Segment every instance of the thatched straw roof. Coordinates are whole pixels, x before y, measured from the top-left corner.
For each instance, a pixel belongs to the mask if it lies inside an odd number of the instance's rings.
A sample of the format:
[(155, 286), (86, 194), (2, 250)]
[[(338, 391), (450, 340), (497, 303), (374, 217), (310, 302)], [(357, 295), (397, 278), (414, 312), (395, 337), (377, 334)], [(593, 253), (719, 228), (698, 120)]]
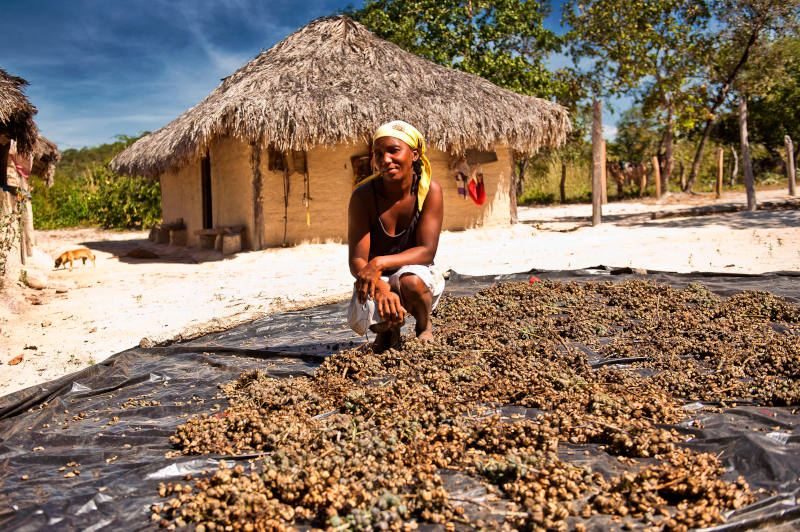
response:
[(258, 56), (227, 78), (209, 96), (168, 125), (139, 140), (112, 160), (112, 167), (116, 172), (154, 176), (199, 158), (215, 137), (229, 135), (281, 150), (304, 150), (316, 145), (367, 140), (379, 125), (390, 120), (401, 119), (413, 124), (425, 135), (429, 144), (448, 151), (462, 153), (468, 148), (487, 148), (502, 142), (521, 153), (533, 153), (543, 146), (559, 145), (570, 128), (567, 112), (559, 104), (502, 89), (479, 77), (441, 66), (404, 51), (394, 44), (376, 37), (360, 24), (344, 16), (318, 18)]
[(14, 139), (17, 144), (17, 150), (21, 153), (30, 153), (36, 143), (37, 135), (37, 128), (32, 117), (38, 111), (28, 100), (22, 91), (27, 82), (22, 78), (10, 75), (0, 68), (0, 144)]
[(53, 185), (53, 178), (56, 164), (59, 160), (61, 156), (55, 144), (44, 136), (39, 135), (33, 151), (33, 164), (31, 173), (36, 175), (43, 179), (48, 187)]

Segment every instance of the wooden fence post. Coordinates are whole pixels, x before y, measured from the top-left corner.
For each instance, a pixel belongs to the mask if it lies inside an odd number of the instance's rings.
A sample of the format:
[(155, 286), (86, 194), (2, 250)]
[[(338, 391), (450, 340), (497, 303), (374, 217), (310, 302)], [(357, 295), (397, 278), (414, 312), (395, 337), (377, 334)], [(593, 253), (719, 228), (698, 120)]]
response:
[(602, 101), (594, 99), (592, 107), (592, 113), (593, 117), (591, 134), (592, 142), (592, 226), (600, 225), (602, 219), (602, 204), (601, 181), (602, 153), (601, 155), (602, 133)]
[(607, 141), (603, 140), (601, 146), (602, 163), (601, 174), (601, 190), (602, 204), (608, 204), (607, 189), (607, 161), (606, 142)]
[(648, 173), (646, 170), (646, 163), (639, 163), (645, 168), (642, 168), (641, 173), (639, 180), (639, 198), (644, 197), (647, 185)]
[(724, 160), (724, 150), (720, 147), (717, 151), (717, 164), (718, 168), (716, 184), (715, 189), (715, 193), (716, 199), (719, 199), (721, 196), (723, 184)]
[(786, 135), (784, 140), (785, 140), (787, 155), (787, 172), (789, 195), (794, 196), (796, 195), (796, 170), (794, 156), (793, 142), (790, 136)]
[(653, 156), (651, 160), (653, 166), (654, 172), (655, 183), (656, 191), (656, 199), (659, 200), (661, 199), (661, 181), (660, 168), (659, 161), (657, 156)]

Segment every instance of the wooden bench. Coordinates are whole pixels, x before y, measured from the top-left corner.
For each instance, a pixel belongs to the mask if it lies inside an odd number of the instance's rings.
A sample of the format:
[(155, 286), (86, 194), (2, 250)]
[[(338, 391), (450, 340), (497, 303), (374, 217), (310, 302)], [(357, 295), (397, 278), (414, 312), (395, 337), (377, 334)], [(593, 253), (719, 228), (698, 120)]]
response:
[(151, 229), (149, 236), (149, 240), (159, 244), (167, 244), (175, 246), (185, 246), (187, 242), (187, 234), (183, 219), (179, 218), (177, 221), (169, 223), (162, 223), (158, 224)]
[(199, 236), (200, 242), (200, 247), (206, 249), (215, 249), (226, 255), (229, 254), (240, 252), (242, 248), (242, 233), (244, 230), (244, 226), (226, 226), (206, 229), (196, 230), (195, 234)]

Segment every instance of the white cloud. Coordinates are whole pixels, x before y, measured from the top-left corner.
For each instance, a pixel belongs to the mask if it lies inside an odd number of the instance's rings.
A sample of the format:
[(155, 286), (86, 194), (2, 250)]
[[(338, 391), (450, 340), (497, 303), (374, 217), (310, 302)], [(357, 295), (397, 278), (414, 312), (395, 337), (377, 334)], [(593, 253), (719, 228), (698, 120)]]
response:
[(604, 139), (608, 141), (615, 139), (618, 132), (618, 128), (614, 125), (604, 124), (603, 129), (602, 135)]

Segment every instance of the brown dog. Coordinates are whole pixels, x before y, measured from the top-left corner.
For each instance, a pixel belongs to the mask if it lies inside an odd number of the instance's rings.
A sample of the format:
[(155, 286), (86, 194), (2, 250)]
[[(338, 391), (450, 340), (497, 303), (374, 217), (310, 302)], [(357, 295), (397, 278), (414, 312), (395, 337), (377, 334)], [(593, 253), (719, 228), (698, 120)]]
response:
[(70, 250), (63, 253), (55, 260), (55, 269), (62, 265), (66, 266), (67, 261), (70, 265), (70, 270), (72, 270), (73, 262), (82, 259), (84, 266), (87, 259), (91, 261), (94, 266), (96, 266), (95, 257), (89, 249), (85, 248), (77, 248), (79, 249)]

